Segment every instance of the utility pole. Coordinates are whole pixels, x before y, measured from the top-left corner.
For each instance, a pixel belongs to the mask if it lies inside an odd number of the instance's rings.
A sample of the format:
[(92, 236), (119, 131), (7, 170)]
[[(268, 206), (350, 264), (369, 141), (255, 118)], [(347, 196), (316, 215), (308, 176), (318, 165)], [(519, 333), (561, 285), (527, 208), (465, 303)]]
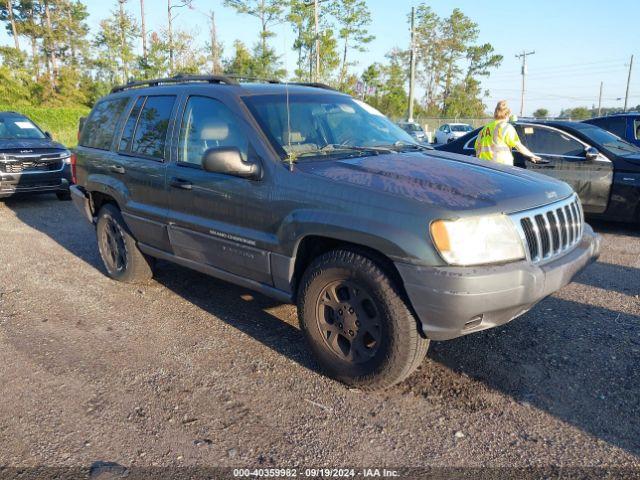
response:
[(630, 60), (628, 76), (626, 91), (624, 106), (624, 112), (628, 111), (627, 110), (629, 94), (630, 89), (630, 85), (632, 70), (633, 65), (634, 55), (631, 55), (631, 60)]
[(172, 10), (171, 0), (167, 0), (168, 6), (167, 5), (168, 17), (168, 32), (169, 54), (169, 65), (170, 75), (172, 75), (174, 70), (174, 62), (173, 41), (172, 18), (171, 8)]
[(522, 58), (522, 72), (521, 70), (522, 78), (521, 103), (520, 108), (520, 117), (524, 116), (525, 101), (526, 79), (527, 70), (527, 66), (526, 62), (527, 56), (535, 54), (535, 51), (527, 52), (523, 50), (522, 54), (516, 55), (516, 58)]
[(215, 75), (223, 72), (218, 72), (219, 62), (219, 52), (218, 48), (217, 39), (215, 19), (215, 14), (212, 10), (210, 15), (211, 25), (211, 31), (212, 65), (212, 73)]
[(146, 28), (145, 19), (144, 0), (140, 0), (141, 20), (141, 33), (142, 37), (143, 55), (143, 59), (146, 66), (147, 60), (147, 41)]
[(319, 28), (319, 9), (318, 0), (314, 0), (314, 12), (315, 34), (315, 80), (317, 83), (320, 79), (320, 53)]
[(416, 61), (415, 42), (415, 7), (412, 7), (411, 12), (411, 34), (410, 57), (410, 76), (409, 95), (408, 118), (409, 123), (414, 121), (413, 115), (414, 113), (414, 98), (415, 76), (415, 65)]
[(603, 91), (603, 82), (601, 81), (600, 85), (599, 98), (598, 105), (598, 109), (597, 116), (601, 116), (602, 97)]

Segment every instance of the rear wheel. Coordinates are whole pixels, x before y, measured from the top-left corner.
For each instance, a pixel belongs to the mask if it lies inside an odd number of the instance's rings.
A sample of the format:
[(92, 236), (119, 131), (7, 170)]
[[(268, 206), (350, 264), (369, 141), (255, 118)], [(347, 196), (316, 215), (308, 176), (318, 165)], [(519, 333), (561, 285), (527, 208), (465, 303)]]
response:
[(153, 277), (153, 259), (144, 255), (137, 247), (137, 243), (126, 225), (118, 208), (111, 204), (106, 204), (100, 209), (96, 226), (97, 241), (101, 258), (109, 276), (116, 280), (128, 283), (145, 283)]
[(403, 299), (396, 285), (379, 265), (367, 257), (356, 252), (347, 250), (336, 250), (320, 256), (309, 267), (302, 278), (298, 301), (298, 311), (301, 324), (314, 355), (329, 375), (347, 384), (366, 389), (386, 388), (401, 381), (414, 371), (424, 358), (430, 341), (420, 335), (415, 318)]

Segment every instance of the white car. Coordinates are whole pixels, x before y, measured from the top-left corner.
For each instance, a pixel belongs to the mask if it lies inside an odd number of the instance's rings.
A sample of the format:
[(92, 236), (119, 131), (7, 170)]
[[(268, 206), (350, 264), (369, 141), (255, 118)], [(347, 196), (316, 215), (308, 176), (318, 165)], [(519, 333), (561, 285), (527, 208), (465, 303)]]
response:
[(462, 123), (446, 123), (441, 126), (435, 133), (435, 144), (445, 144), (457, 139), (463, 136), (469, 132), (473, 130), (472, 126), (468, 124)]

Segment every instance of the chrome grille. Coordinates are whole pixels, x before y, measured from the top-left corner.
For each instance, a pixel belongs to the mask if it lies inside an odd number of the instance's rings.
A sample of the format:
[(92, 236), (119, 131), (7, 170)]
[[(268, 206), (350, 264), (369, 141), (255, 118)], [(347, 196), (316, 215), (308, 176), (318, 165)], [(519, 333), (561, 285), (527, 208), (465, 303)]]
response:
[(547, 262), (565, 253), (576, 245), (582, 237), (584, 225), (584, 216), (578, 196), (574, 195), (569, 199), (539, 208), (511, 215), (524, 241), (528, 260), (534, 263)]

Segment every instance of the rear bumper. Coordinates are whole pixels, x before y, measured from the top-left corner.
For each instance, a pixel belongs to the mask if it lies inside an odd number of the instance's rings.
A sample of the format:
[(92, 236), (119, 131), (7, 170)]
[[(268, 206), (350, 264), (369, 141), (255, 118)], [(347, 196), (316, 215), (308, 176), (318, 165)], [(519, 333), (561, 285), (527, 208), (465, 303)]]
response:
[(71, 185), (70, 190), (71, 197), (74, 204), (76, 208), (82, 215), (86, 220), (93, 224), (94, 222), (94, 217), (91, 210), (91, 206), (88, 195), (83, 188), (77, 185)]
[(572, 251), (552, 262), (541, 266), (536, 266), (524, 261), (505, 265), (482, 267), (422, 267), (400, 263), (396, 263), (412, 305), (421, 323), (426, 336), (435, 340), (445, 340), (504, 324), (528, 311), (536, 303), (569, 283), (575, 275), (598, 257), (600, 252), (600, 237), (586, 224), (583, 239)]
[(40, 193), (53, 192), (69, 189), (69, 183), (68, 179), (64, 177), (64, 170), (61, 170), (53, 172), (12, 174), (0, 174), (0, 197), (8, 197), (16, 194), (29, 193)]

